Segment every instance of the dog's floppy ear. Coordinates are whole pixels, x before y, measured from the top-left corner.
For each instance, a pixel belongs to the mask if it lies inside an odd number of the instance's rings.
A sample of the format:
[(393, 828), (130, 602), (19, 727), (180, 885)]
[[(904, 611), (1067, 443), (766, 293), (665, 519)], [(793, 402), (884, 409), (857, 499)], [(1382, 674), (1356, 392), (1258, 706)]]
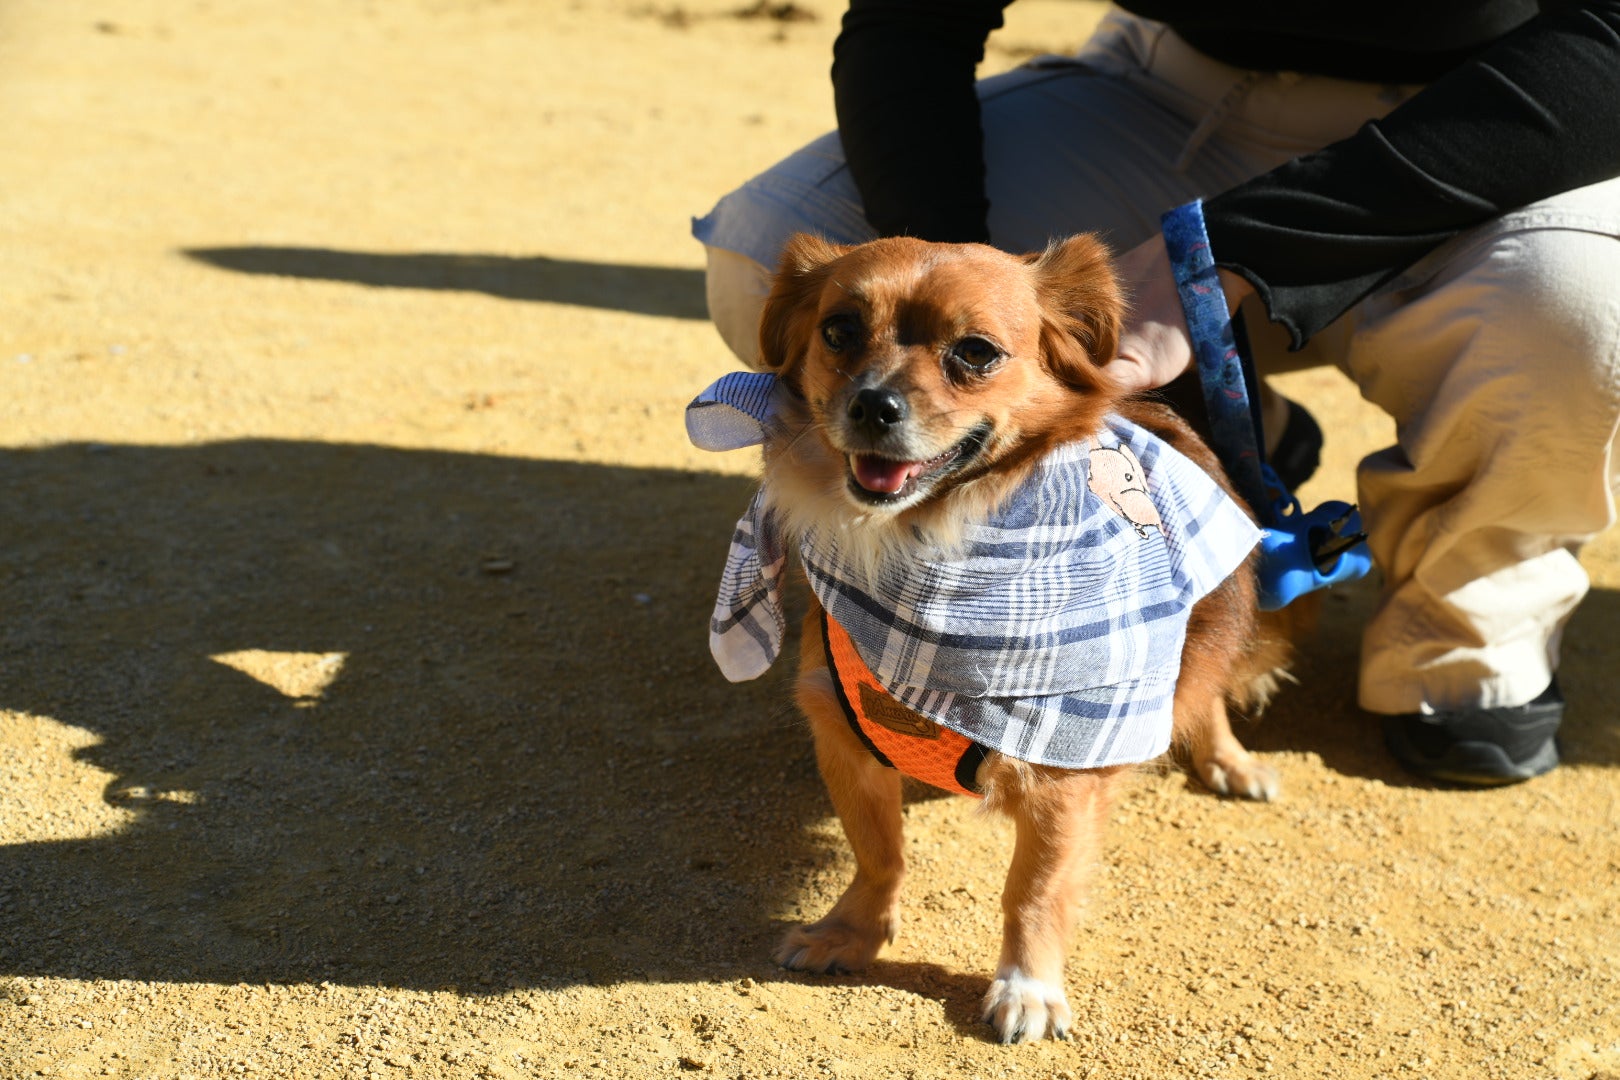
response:
[(1116, 357), (1126, 303), (1105, 244), (1089, 233), (1054, 242), (1044, 252), (1028, 256), (1034, 271), (1042, 308), (1042, 347), (1045, 361), (1061, 381), (1083, 392), (1108, 388), (1110, 381), (1101, 369)]
[(798, 233), (789, 238), (784, 247), (772, 288), (766, 300), (760, 322), (760, 352), (763, 366), (770, 370), (781, 371), (800, 358), (812, 331), (811, 323), (816, 313), (816, 300), (826, 280), (828, 265), (849, 249), (810, 234)]

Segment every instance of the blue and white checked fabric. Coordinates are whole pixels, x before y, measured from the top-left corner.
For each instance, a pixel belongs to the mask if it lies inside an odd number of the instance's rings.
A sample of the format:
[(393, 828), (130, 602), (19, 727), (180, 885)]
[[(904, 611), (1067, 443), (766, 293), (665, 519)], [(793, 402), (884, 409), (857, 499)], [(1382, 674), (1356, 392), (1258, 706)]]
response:
[(689, 439), (695, 446), (712, 451), (727, 451), (760, 444), (765, 439), (765, 426), (776, 413), (775, 396), (777, 385), (776, 375), (760, 372), (735, 372), (722, 378), (703, 391), (686, 409), (685, 421)]
[[(1174, 691), (1190, 608), (1242, 563), (1261, 535), (1250, 519), (1204, 472), (1151, 433), (1119, 417), (1110, 417), (1095, 444), (1071, 443), (1051, 453), (988, 522), (966, 526), (962, 548), (947, 558), (921, 553), (902, 565), (890, 559), (871, 578), (845, 556), (833, 530), (814, 529), (796, 539), (815, 596), (852, 638), (863, 661), (889, 693), (912, 709), (973, 740), (1022, 760), (1062, 767), (1089, 768), (1146, 761), (1169, 748)], [(779, 589), (787, 551), (778, 531), (768, 488), (761, 487), (736, 529), (711, 624), (711, 649), (725, 676), (739, 682), (763, 675), (779, 653), (784, 623)], [(1145, 474), (1152, 511), (1128, 518), (1093, 488), (1101, 469), (1093, 455), (1130, 452)]]

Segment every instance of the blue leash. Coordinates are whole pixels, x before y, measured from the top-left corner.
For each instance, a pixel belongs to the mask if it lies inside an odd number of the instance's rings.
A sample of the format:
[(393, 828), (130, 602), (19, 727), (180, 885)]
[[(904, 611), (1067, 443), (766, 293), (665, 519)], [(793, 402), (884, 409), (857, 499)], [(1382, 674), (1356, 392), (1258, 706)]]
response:
[(1205, 229), (1201, 199), (1167, 212), (1161, 221), (1178, 293), (1187, 320), (1211, 431), (1211, 443), (1237, 489), (1260, 517), (1263, 533), (1258, 571), (1261, 609), (1277, 610), (1307, 592), (1362, 578), (1373, 565), (1357, 507), (1332, 500), (1307, 513), (1266, 462), (1257, 435), (1259, 424), (1248, 391), (1248, 380)]

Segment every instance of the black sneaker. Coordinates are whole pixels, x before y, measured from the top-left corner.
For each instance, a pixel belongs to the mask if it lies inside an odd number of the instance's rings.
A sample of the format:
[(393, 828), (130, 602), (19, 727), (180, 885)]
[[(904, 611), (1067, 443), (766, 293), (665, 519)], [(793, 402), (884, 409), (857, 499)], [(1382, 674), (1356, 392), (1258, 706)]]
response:
[(1318, 423), (1305, 407), (1290, 399), (1286, 399), (1289, 407), (1288, 417), (1275, 450), (1268, 455), (1268, 462), (1289, 491), (1294, 492), (1317, 471), (1324, 442), (1324, 435)]
[(1537, 699), (1523, 705), (1453, 711), (1429, 715), (1405, 714), (1384, 717), (1383, 728), (1387, 747), (1403, 767), (1424, 777), (1472, 786), (1497, 786), (1521, 781), (1546, 773), (1560, 762), (1555, 736), (1563, 715), (1564, 701), (1555, 678)]

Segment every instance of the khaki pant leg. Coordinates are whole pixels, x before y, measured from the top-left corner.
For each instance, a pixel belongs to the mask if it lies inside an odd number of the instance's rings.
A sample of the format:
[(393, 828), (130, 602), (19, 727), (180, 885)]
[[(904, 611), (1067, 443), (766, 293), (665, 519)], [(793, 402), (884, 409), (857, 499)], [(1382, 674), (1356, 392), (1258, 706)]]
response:
[[(1012, 252), (1032, 251), (1075, 232), (1097, 232), (1120, 251), (1154, 234), (1161, 213), (1198, 196), (1209, 196), (1350, 133), (1367, 119), (1385, 113), (1416, 88), (1392, 88), (1333, 79), (1248, 72), (1203, 57), (1159, 24), (1114, 12), (1076, 57), (1046, 57), (980, 83), (992, 243)], [(747, 365), (758, 359), (755, 323), (766, 292), (764, 281), (789, 234), (805, 230), (845, 244), (873, 238), (835, 133), (819, 138), (724, 197), (692, 229), (707, 250), (709, 311), (729, 348)]]
[(1615, 521), (1615, 442), (1620, 400), (1620, 179), (1521, 210), (1449, 244), (1353, 312), (1344, 365), (1365, 396), (1397, 420), (1397, 445), (1367, 457), (1359, 470), (1359, 494), (1376, 561), (1384, 575), (1383, 598), (1364, 634), (1360, 698), (1370, 712), (1397, 713), (1526, 703), (1542, 691), (1556, 669), (1562, 628), (1589, 586), (1577, 556), (1583, 543)]
[(706, 295), (710, 318), (729, 349), (749, 368), (759, 369), (759, 323), (765, 300), (771, 287), (771, 272), (749, 256), (715, 246), (707, 246)]

